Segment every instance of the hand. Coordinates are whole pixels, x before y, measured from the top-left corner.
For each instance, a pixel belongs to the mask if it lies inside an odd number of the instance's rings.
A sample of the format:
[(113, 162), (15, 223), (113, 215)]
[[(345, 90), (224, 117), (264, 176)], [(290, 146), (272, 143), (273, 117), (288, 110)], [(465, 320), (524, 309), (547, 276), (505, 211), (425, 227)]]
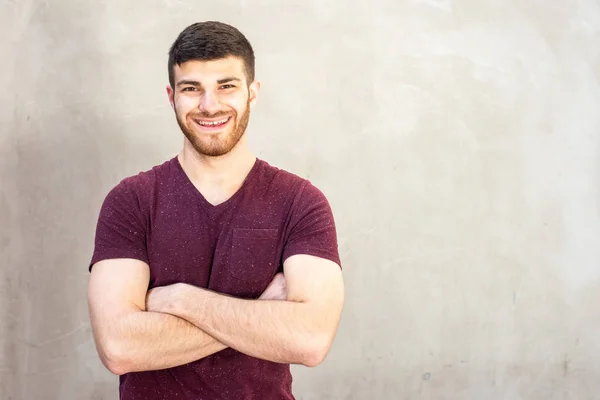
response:
[(287, 289), (285, 277), (283, 273), (277, 273), (273, 279), (265, 290), (258, 299), (265, 300), (287, 300)]
[(160, 287), (156, 287), (148, 291), (146, 297), (146, 311), (159, 312), (167, 313), (173, 304), (177, 297), (177, 292), (179, 288), (180, 284), (173, 284), (166, 286)]

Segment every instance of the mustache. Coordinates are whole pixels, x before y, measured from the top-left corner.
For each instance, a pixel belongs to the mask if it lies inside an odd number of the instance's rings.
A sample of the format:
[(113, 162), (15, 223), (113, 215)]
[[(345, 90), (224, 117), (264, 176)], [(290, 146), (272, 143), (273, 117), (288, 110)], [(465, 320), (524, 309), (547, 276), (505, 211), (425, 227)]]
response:
[(219, 113), (212, 114), (204, 113), (199, 113), (189, 114), (189, 117), (193, 119), (214, 119), (222, 117), (228, 117), (233, 115), (230, 113), (219, 112)]

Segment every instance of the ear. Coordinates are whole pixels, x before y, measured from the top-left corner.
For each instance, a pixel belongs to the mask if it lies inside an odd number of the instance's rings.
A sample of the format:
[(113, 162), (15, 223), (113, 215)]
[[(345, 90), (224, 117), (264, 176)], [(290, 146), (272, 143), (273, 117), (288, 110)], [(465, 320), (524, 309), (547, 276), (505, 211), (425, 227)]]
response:
[(261, 86), (260, 82), (255, 80), (255, 81), (250, 84), (249, 89), (249, 93), (250, 107), (254, 106), (257, 100), (258, 94), (260, 90), (260, 86)]
[(174, 91), (170, 85), (170, 84), (166, 86), (166, 89), (170, 104), (173, 109), (175, 108), (174, 105)]

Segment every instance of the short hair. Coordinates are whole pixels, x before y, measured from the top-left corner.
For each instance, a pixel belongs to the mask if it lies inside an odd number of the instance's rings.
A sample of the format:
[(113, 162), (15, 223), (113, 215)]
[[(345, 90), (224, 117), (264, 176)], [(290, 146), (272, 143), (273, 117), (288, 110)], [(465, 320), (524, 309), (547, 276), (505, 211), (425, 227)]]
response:
[(246, 78), (248, 84), (254, 81), (255, 71), (255, 61), (253, 49), (246, 37), (236, 27), (217, 21), (207, 21), (192, 24), (182, 31), (172, 45), (169, 52), (168, 65), (169, 81), (172, 88), (174, 88), (174, 66), (179, 65), (191, 60), (210, 61), (225, 58), (231, 56), (239, 57), (243, 60)]

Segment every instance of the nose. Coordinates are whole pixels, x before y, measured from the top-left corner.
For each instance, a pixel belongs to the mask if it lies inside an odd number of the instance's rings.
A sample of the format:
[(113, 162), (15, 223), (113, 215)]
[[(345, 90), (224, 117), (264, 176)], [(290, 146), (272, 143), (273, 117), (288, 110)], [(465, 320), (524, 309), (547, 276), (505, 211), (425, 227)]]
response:
[(213, 114), (220, 111), (220, 105), (218, 99), (216, 95), (208, 91), (206, 91), (202, 96), (200, 100), (199, 109), (205, 113), (209, 114)]

